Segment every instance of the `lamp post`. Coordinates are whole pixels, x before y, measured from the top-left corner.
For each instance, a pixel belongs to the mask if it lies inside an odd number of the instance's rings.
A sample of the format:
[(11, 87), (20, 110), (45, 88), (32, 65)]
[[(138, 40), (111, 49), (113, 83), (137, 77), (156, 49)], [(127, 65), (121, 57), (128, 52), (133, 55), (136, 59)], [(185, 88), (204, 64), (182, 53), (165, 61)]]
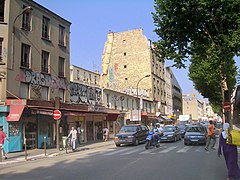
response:
[[(147, 75), (145, 76), (140, 79), (139, 80), (137, 83), (137, 102), (138, 100), (138, 96), (139, 96), (138, 92), (138, 88), (140, 81), (141, 81), (145, 78), (150, 77), (150, 75)], [(139, 119), (140, 105), (140, 100), (137, 104), (137, 119), (139, 123)]]
[(18, 14), (15, 18), (13, 22), (13, 26), (12, 37), (12, 60), (11, 67), (12, 71), (14, 67), (14, 50), (15, 36), (15, 32), (16, 28), (15, 23), (16, 25), (16, 20), (22, 15), (25, 13), (30, 12), (34, 9), (30, 6), (28, 6), (24, 8), (21, 12), (21, 13)]

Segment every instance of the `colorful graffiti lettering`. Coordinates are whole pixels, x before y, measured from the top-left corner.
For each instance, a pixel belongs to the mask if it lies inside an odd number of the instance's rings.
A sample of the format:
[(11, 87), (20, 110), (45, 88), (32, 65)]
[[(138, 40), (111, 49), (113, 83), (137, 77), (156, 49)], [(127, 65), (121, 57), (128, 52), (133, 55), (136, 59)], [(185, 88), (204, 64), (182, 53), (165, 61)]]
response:
[(76, 83), (71, 82), (70, 85), (70, 101), (73, 103), (81, 104), (96, 105), (100, 105), (102, 102), (102, 96), (101, 89), (99, 88), (87, 86), (82, 84)]
[(69, 84), (66, 79), (57, 77), (52, 75), (45, 74), (37, 72), (34, 72), (30, 70), (24, 70), (24, 72), (20, 74), (17, 75), (15, 79), (17, 81), (28, 83), (32, 85), (45, 86), (50, 87), (56, 89), (60, 88), (65, 90), (69, 88), (68, 87)]

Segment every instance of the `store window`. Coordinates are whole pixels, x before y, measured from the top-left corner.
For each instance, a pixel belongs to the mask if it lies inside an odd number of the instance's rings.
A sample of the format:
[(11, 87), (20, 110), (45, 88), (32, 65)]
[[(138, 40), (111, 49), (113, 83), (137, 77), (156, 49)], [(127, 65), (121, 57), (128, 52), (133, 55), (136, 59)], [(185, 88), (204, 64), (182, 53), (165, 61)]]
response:
[(49, 100), (49, 87), (45, 87), (43, 86), (41, 90), (41, 99), (44, 100)]
[(9, 135), (12, 136), (19, 136), (20, 134), (20, 128), (18, 124), (19, 123), (10, 123), (9, 126)]

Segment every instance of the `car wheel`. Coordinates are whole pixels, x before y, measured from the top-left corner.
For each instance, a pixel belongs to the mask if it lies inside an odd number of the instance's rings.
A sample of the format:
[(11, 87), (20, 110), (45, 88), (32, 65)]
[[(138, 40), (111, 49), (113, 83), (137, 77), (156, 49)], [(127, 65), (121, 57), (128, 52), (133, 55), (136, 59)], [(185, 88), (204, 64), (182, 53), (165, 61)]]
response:
[(175, 135), (174, 142), (178, 141), (177, 140), (177, 137)]
[(120, 144), (114, 144), (118, 147), (120, 147)]
[(136, 138), (134, 145), (137, 146), (139, 144), (139, 140), (137, 139)]

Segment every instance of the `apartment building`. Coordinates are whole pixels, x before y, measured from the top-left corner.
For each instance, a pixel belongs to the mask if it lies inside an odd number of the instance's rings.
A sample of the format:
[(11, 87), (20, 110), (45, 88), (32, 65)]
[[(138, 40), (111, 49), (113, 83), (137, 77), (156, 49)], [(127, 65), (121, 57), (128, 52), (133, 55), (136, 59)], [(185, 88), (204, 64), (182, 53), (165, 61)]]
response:
[[(113, 90), (119, 92), (134, 96), (136, 97), (137, 110), (140, 110), (140, 103), (143, 99), (146, 101), (143, 107), (148, 107), (145, 109), (150, 109), (154, 109), (152, 113), (159, 113), (165, 114), (166, 101), (165, 80), (165, 69), (164, 64), (159, 57), (154, 54), (153, 49), (154, 48), (151, 42), (146, 37), (143, 33), (143, 29), (136, 29), (122, 32), (109, 32), (107, 38), (105, 45), (104, 50), (102, 57), (102, 68), (101, 87)], [(150, 108), (150, 104), (147, 101), (149, 101), (153, 102), (152, 107)], [(140, 119), (142, 118), (143, 114), (141, 114)], [(145, 113), (151, 113), (149, 111)], [(151, 115), (148, 116), (151, 118)]]
[[(0, 98), (2, 106), (0, 108), (0, 123), (12, 143), (5, 145), (8, 152), (21, 151), (24, 143), (23, 138), (27, 139), (27, 148), (41, 148), (43, 145), (44, 138), (45, 136), (49, 147), (58, 145), (58, 126), (65, 122), (64, 110), (67, 111), (68, 103), (70, 102), (68, 90), (69, 80), (70, 50), (69, 52), (70, 34), (70, 29), (71, 23), (58, 15), (35, 2), (31, 0), (2, 0), (0, 6), (0, 65)], [(63, 114), (61, 122), (56, 122), (53, 118), (53, 109), (58, 109), (62, 110)]]

